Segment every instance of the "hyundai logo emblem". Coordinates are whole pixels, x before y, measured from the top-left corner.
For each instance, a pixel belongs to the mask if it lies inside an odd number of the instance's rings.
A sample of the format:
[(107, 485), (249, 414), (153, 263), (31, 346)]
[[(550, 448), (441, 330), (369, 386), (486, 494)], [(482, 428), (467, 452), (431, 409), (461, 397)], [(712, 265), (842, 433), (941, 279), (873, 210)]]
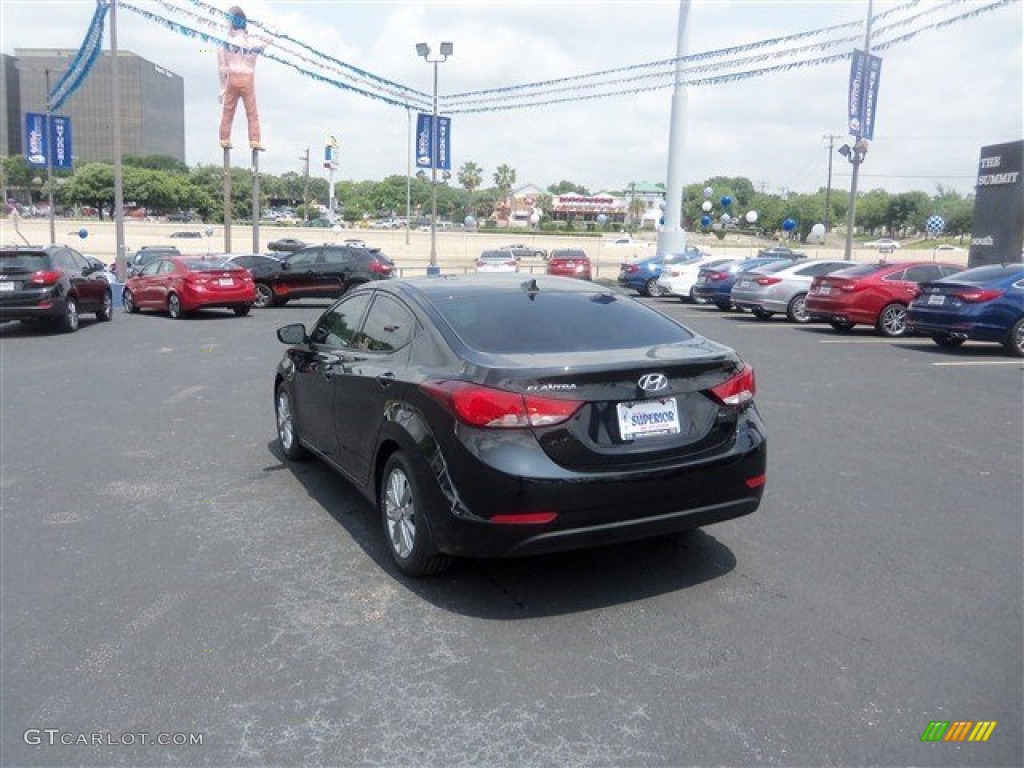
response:
[(668, 387), (668, 380), (665, 374), (647, 374), (641, 377), (638, 381), (638, 386), (643, 390), (650, 392), (654, 392), (659, 391)]

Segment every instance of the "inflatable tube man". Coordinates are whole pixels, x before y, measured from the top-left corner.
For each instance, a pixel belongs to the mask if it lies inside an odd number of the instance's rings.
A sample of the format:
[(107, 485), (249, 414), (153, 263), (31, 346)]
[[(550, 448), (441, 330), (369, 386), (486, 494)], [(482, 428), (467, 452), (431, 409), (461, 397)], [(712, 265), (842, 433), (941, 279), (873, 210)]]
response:
[(227, 36), (228, 45), (218, 48), (218, 61), (220, 81), (220, 100), (223, 106), (219, 134), (221, 146), (226, 149), (231, 147), (231, 129), (239, 98), (243, 103), (245, 108), (250, 146), (253, 150), (262, 151), (260, 124), (255, 94), (255, 66), (257, 58), (270, 43), (266, 39), (248, 35), (246, 14), (239, 6), (232, 6), (229, 10), (229, 28)]

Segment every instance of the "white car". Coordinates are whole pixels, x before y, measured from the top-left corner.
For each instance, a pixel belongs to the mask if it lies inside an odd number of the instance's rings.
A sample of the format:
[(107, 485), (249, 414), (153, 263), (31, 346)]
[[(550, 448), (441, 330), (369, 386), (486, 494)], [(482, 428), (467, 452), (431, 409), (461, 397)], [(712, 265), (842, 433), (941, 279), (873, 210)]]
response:
[(488, 250), (481, 253), (475, 263), (476, 273), (513, 273), (519, 271), (518, 261), (512, 251), (508, 250)]
[(700, 270), (705, 267), (713, 267), (733, 259), (708, 256), (698, 259), (664, 266), (657, 283), (665, 293), (678, 296), (681, 301), (688, 301), (700, 303), (693, 295), (692, 291)]
[(900, 243), (889, 238), (882, 238), (877, 240), (864, 243), (864, 247), (877, 249), (881, 251), (891, 251), (901, 248)]

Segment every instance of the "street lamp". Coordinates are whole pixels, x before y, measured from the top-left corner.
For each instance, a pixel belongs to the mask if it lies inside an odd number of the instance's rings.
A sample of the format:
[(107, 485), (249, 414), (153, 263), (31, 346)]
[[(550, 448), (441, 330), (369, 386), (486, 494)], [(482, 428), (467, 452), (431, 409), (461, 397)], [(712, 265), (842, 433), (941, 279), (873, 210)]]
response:
[(440, 45), (439, 57), (430, 58), (431, 48), (427, 43), (416, 43), (416, 53), (428, 63), (433, 64), (433, 91), (431, 133), (431, 198), (432, 202), (430, 258), (427, 275), (436, 275), (440, 273), (440, 269), (437, 263), (436, 244), (437, 192), (438, 134), (437, 118), (438, 114), (437, 104), (438, 100), (438, 64), (447, 60), (453, 53), (453, 43), (444, 41)]
[(868, 151), (868, 142), (862, 138), (855, 142), (852, 146), (844, 144), (837, 150), (839, 154), (847, 158), (853, 167), (851, 178), (851, 187), (848, 214), (844, 259), (848, 261), (852, 260), (852, 242), (856, 213), (856, 198), (860, 165), (864, 160)]

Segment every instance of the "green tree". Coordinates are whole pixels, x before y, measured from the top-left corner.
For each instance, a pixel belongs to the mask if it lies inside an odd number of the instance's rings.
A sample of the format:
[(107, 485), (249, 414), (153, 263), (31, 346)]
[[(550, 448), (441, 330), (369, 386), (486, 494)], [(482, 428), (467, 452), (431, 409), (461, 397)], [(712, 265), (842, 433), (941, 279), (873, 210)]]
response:
[(114, 203), (114, 182), (113, 165), (106, 163), (89, 163), (79, 167), (74, 174), (62, 187), (61, 196), (67, 202), (79, 205), (89, 205), (96, 209), (98, 216), (102, 221), (102, 208), (107, 205), (112, 211)]
[(516, 170), (506, 164), (503, 164), (498, 167), (493, 175), (494, 183), (503, 196), (507, 198), (516, 181)]
[(576, 194), (587, 196), (591, 194), (587, 188), (582, 185), (576, 184), (567, 180), (562, 180), (556, 184), (552, 184), (547, 187), (547, 191), (553, 195)]
[(187, 175), (190, 172), (188, 166), (183, 162), (169, 155), (155, 155), (145, 156), (123, 155), (123, 165), (127, 166)]

